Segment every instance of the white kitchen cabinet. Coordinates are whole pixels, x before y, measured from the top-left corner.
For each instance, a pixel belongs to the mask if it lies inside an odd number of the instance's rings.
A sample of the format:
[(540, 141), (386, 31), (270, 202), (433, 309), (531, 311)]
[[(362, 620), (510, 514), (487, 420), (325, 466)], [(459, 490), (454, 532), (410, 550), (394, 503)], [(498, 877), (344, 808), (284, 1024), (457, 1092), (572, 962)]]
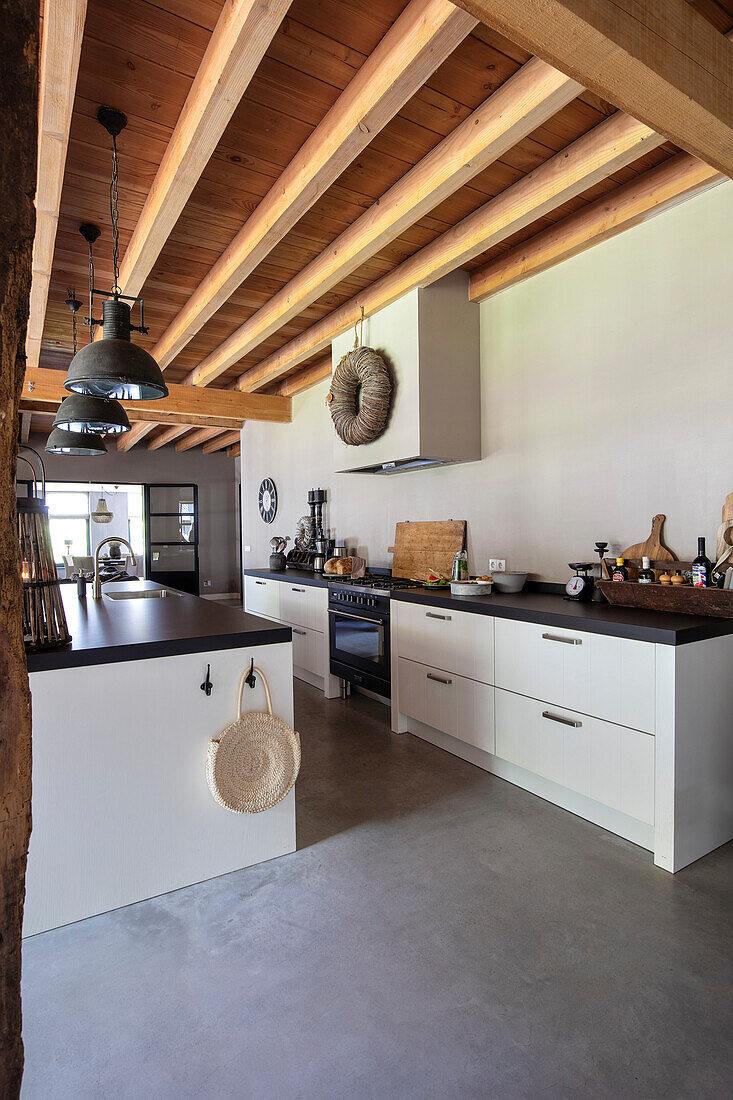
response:
[(647, 642), (506, 619), (497, 619), (495, 626), (496, 661), (495, 666), (495, 683), (499, 687), (649, 733), (655, 729), (655, 647)]
[(328, 590), (320, 587), (308, 586), (295, 582), (279, 581), (280, 593), (279, 615), (282, 622), (312, 630), (319, 630), (323, 632), (326, 620), (328, 600)]
[(293, 662), (294, 668), (302, 669), (316, 676), (320, 676), (322, 672), (323, 656), (323, 636), (322, 632), (303, 627), (292, 626)]
[(424, 664), (489, 684), (494, 684), (494, 617), (415, 603), (395, 602), (392, 606), (391, 613), (393, 621), (397, 620), (397, 630), (399, 638), (399, 655)]
[(280, 595), (281, 587), (279, 581), (257, 577), (245, 576), (245, 610), (251, 614), (263, 616), (280, 622)]
[(573, 711), (497, 688), (495, 694), (496, 756), (646, 824), (654, 825), (654, 738), (649, 734), (607, 722)]
[(404, 714), (487, 752), (494, 752), (494, 717), (493, 688), (483, 683), (400, 657), (398, 661), (399, 693)]

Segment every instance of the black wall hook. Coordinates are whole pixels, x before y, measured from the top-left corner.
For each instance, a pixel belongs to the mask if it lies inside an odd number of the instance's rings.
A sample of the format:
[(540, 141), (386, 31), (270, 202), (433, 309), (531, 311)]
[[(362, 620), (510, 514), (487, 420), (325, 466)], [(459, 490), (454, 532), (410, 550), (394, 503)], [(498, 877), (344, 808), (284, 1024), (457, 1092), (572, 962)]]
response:
[(213, 687), (213, 683), (210, 677), (210, 664), (207, 665), (206, 677), (204, 681), (200, 686), (200, 690), (204, 691), (207, 697), (211, 695)]
[(244, 681), (251, 689), (254, 689), (256, 685), (256, 678), (254, 674), (254, 657), (251, 660), (250, 668)]

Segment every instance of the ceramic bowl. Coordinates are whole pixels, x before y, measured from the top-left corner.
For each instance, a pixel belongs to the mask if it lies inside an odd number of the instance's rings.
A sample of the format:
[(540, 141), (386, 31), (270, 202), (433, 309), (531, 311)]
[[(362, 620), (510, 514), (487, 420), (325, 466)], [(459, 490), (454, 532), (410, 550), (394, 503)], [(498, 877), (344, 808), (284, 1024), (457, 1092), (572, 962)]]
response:
[(450, 587), (452, 595), (469, 596), (482, 596), (489, 595), (492, 590), (492, 581), (459, 582), (451, 581)]
[(493, 577), (493, 582), (498, 592), (506, 593), (517, 593), (522, 590), (527, 580), (528, 574), (523, 572), (494, 572)]

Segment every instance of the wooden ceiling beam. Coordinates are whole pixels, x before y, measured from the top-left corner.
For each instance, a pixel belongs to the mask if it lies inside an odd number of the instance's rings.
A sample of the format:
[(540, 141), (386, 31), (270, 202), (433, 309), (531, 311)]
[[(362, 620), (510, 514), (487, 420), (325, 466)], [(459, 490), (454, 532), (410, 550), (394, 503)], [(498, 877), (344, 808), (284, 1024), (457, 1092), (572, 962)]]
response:
[(156, 423), (149, 421), (138, 421), (134, 423), (129, 431), (118, 437), (117, 442), (117, 450), (125, 452), (130, 450), (156, 427)]
[(332, 375), (332, 361), (330, 356), (310, 366), (283, 380), (278, 386), (276, 392), (281, 395), (291, 397), (308, 389)]
[(221, 434), (220, 429), (213, 430), (208, 428), (203, 428), (196, 431), (191, 432), (175, 443), (175, 448), (176, 452), (183, 452), (208, 441)]
[(473, 301), (482, 301), (501, 290), (518, 283), (588, 249), (593, 246), (645, 221), (684, 200), (723, 181), (726, 177), (691, 155), (682, 153), (559, 222), (472, 273), (469, 296)]
[(455, 0), (462, 8), (532, 53), (540, 57), (688, 151), (729, 176), (733, 176), (733, 45), (686, 0), (544, 0), (528, 7), (526, 0)]
[(147, 445), (147, 450), (157, 450), (179, 438), (189, 429), (184, 425), (175, 425), (165, 429), (153, 438), (148, 440)]
[(28, 412), (21, 413), (20, 434), (20, 442), (23, 444), (27, 444), (29, 439), (32, 420), (32, 413)]
[(210, 383), (342, 280), (574, 99), (583, 90), (581, 85), (534, 57), (507, 81), (383, 195), (371, 207), (185, 377), (187, 382), (200, 386)]
[(495, 244), (515, 233), (662, 143), (664, 139), (645, 125), (619, 111), (508, 188), (381, 278), (241, 376), (235, 385), (242, 390), (251, 391), (267, 384), (323, 348), (335, 337), (357, 322), (363, 309), (368, 317), (416, 287), (426, 285), (470, 261)]
[(223, 7), (207, 48), (169, 142), (121, 263), (119, 281), (124, 294), (138, 295), (203, 171), (213, 154), (231, 118), (293, 0), (230, 0)]
[(37, 366), (39, 360), (51, 274), (73, 108), (87, 5), (87, 0), (46, 0), (43, 15), (43, 28), (39, 66), (38, 152), (37, 162), (36, 223), (33, 248), (30, 308), (26, 340), (27, 364)]
[(227, 448), (227, 457), (233, 458), (240, 457), (241, 453), (241, 441), (232, 445)]
[(204, 442), (202, 449), (202, 453), (212, 453), (236, 445), (240, 439), (240, 433), (235, 431), (225, 432), (213, 439)]
[[(288, 422), (292, 419), (291, 399), (277, 395), (249, 395), (248, 400), (242, 400), (243, 395), (235, 390), (211, 388), (200, 389), (189, 386), (170, 384), (167, 398), (122, 403), (130, 419), (158, 422), (184, 423), (189, 417), (208, 418), (213, 424), (215, 419), (223, 421), (223, 427), (232, 426), (231, 421), (241, 424), (243, 420), (256, 420)], [(22, 399), (57, 406), (68, 393), (63, 384), (64, 372), (37, 367), (26, 370)]]
[(151, 351), (161, 366), (166, 367), (245, 279), (386, 124), (419, 89), (476, 25), (476, 20), (447, 0), (412, 0), (408, 5), (262, 200)]
[[(137, 410), (128, 405), (125, 410), (132, 425), (141, 422), (150, 423), (152, 429), (157, 426), (174, 425), (181, 425), (188, 429), (195, 427), (214, 428), (218, 430), (230, 430), (241, 425), (245, 421), (230, 417), (205, 416), (183, 412), (157, 412), (147, 409)], [(20, 410), (54, 417), (59, 402), (40, 399), (36, 399), (32, 396), (21, 396)]]

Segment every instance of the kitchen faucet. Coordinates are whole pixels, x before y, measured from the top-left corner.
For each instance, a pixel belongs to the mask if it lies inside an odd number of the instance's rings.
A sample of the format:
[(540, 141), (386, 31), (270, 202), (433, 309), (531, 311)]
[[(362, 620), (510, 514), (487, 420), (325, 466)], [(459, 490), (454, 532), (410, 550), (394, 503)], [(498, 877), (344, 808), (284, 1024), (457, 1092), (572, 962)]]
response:
[(99, 553), (102, 547), (108, 544), (115, 543), (122, 543), (130, 550), (131, 562), (134, 566), (138, 564), (131, 544), (125, 538), (118, 536), (110, 536), (101, 540), (97, 546), (94, 555), (94, 569), (93, 598), (97, 599), (101, 599), (102, 593), (102, 582), (99, 571)]

